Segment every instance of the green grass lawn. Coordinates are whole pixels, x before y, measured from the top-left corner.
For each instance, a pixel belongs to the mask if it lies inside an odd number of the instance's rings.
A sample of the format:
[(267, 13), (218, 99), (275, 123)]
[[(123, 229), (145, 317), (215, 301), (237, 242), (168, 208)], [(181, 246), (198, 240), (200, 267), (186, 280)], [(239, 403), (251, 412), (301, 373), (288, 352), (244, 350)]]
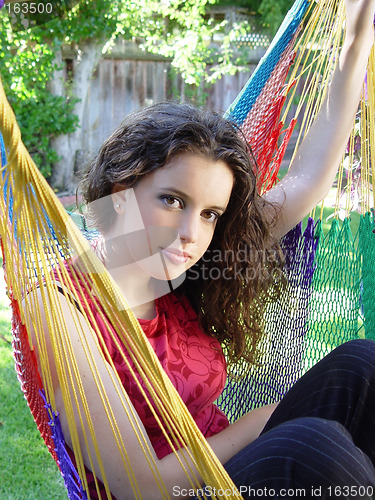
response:
[(16, 375), (12, 354), (10, 327), (10, 313), (7, 299), (4, 292), (4, 280), (0, 275), (0, 417), (0, 469), (1, 473), (0, 488), (0, 500), (44, 500), (48, 499), (61, 500), (66, 500), (67, 496), (61, 475), (52, 457), (49, 453), (37, 429), (22, 393)]

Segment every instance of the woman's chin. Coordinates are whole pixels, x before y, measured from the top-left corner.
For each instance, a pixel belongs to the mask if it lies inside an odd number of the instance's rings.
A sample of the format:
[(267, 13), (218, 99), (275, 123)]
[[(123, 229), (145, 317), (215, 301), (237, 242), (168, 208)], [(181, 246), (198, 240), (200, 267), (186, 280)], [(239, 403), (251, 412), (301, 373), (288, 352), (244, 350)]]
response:
[(159, 281), (172, 281), (176, 280), (180, 281), (185, 279), (186, 271), (185, 267), (183, 266), (179, 266), (179, 268), (174, 268), (172, 269), (170, 268), (157, 271), (153, 270), (150, 274), (151, 277)]
[(152, 279), (163, 282), (171, 282), (178, 281), (178, 286), (184, 281), (186, 274), (186, 270), (187, 270), (185, 265), (171, 265), (165, 266), (161, 265), (155, 266), (143, 266), (141, 262), (137, 264), (142, 268), (143, 272), (147, 274)]

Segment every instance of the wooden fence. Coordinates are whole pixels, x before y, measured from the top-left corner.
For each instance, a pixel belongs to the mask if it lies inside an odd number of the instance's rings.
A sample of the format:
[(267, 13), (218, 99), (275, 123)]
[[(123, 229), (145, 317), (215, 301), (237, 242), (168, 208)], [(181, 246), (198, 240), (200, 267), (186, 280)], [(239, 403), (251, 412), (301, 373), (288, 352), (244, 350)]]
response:
[[(88, 97), (85, 106), (84, 120), (82, 126), (82, 150), (94, 153), (99, 146), (120, 123), (128, 113), (146, 105), (171, 99), (182, 101), (190, 100), (191, 91), (173, 71), (169, 62), (164, 60), (148, 60), (117, 58), (110, 58), (101, 60), (93, 77), (89, 83)], [(256, 65), (251, 63), (247, 72), (238, 73), (234, 76), (225, 76), (204, 92), (205, 105), (220, 112), (224, 112), (237, 96), (251, 74)]]

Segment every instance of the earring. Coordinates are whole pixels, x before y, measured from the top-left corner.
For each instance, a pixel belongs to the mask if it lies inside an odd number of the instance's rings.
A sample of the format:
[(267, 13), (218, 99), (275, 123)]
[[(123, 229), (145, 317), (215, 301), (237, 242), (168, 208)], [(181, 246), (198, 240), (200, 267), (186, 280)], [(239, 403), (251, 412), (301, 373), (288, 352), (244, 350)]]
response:
[(116, 209), (120, 208), (120, 203), (116, 203), (115, 206), (115, 208), (118, 208)]

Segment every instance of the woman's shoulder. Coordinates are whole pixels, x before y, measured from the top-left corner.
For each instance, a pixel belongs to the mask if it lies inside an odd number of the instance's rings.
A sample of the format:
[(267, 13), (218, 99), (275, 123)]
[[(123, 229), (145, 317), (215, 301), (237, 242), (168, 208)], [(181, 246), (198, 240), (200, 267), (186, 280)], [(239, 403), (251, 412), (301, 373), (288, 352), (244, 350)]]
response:
[(96, 298), (94, 292), (92, 280), (90, 278), (90, 273), (85, 271), (79, 263), (77, 257), (73, 257), (62, 261), (51, 270), (51, 272), (53, 283), (59, 293), (64, 296), (77, 307), (78, 310), (87, 312), (88, 309), (95, 309)]

